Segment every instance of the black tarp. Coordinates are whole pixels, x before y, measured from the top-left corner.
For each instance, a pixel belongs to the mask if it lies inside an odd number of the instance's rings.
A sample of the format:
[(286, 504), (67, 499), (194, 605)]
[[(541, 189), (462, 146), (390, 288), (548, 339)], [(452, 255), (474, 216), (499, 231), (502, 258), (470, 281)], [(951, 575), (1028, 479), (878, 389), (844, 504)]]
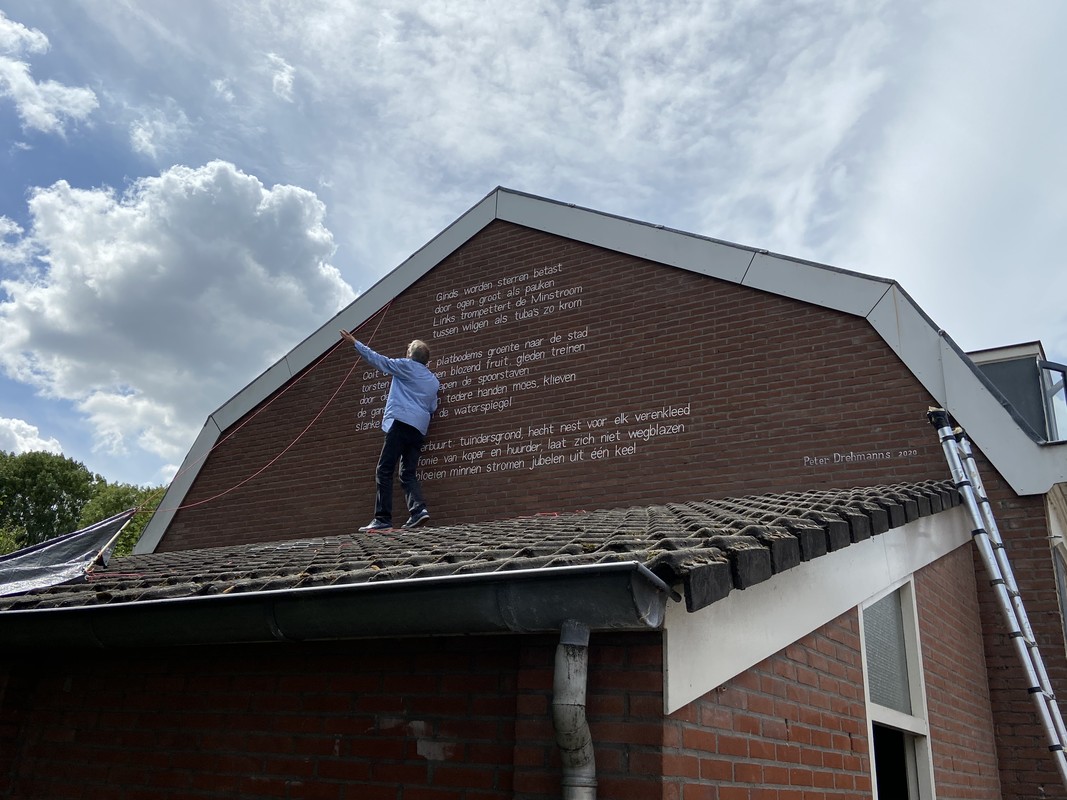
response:
[(0, 557), (0, 596), (19, 594), (35, 589), (51, 587), (84, 577), (88, 569), (97, 563), (106, 565), (119, 535), (136, 510), (130, 509), (117, 515), (77, 531), (47, 540)]

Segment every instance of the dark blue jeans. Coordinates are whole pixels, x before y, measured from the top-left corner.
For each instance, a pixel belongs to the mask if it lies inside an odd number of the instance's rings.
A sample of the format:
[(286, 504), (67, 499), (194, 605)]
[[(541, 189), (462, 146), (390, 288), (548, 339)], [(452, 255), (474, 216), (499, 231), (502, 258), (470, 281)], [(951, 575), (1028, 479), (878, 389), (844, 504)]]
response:
[(403, 422), (394, 421), (387, 432), (376, 470), (376, 496), (375, 519), (392, 524), (393, 488), (393, 477), (398, 461), (400, 466), (400, 481), (404, 493), (409, 514), (413, 514), (423, 509), (425, 504), (417, 476), (418, 464), (424, 440), (423, 434), (417, 429)]

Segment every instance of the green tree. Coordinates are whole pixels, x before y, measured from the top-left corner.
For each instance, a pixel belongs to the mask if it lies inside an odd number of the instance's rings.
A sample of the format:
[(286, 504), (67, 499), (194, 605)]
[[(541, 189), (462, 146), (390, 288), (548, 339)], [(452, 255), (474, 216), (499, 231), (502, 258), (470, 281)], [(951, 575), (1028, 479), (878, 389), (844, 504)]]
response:
[(122, 533), (113, 552), (115, 556), (129, 555), (142, 533), (153, 511), (158, 505), (163, 495), (163, 486), (150, 486), (140, 487), (125, 483), (109, 484), (105, 481), (95, 492), (93, 496), (82, 509), (78, 527), (84, 527), (108, 518), (130, 508), (137, 508), (138, 512), (128, 523)]
[(40, 452), (13, 454), (0, 451), (0, 555), (88, 526), (131, 508), (139, 510), (125, 527), (113, 553), (118, 556), (129, 555), (164, 493), (165, 486), (138, 486), (122, 483), (110, 483), (99, 475), (91, 474), (81, 463), (59, 455)]
[(25, 547), (78, 529), (83, 508), (105, 481), (101, 476), (93, 474), (81, 463), (61, 455), (45, 452), (29, 452), (16, 455), (0, 451), (0, 530), (12, 531), (16, 547)]
[(16, 531), (13, 529), (0, 524), (0, 555), (4, 555), (12, 552), (18, 549), (15, 537)]

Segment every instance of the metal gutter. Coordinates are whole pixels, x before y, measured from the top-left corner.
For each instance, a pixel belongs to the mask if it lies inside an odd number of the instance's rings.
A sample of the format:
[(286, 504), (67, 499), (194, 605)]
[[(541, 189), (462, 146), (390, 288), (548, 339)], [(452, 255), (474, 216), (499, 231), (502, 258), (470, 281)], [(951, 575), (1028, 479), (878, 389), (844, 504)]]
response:
[(448, 635), (558, 632), (567, 620), (576, 620), (594, 630), (645, 630), (662, 628), (668, 598), (679, 600), (677, 593), (637, 561), (613, 563), (257, 592), (182, 597), (138, 602), (46, 609), (0, 611), (0, 651), (55, 647), (136, 647)]

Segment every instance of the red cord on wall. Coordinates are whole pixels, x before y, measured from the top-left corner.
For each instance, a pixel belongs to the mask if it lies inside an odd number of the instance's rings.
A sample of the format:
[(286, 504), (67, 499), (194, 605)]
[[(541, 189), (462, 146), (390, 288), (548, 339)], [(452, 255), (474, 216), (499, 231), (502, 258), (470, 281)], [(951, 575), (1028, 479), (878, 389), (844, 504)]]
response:
[[(162, 510), (168, 512), (197, 507), (221, 498), (250, 482), (268, 469), (296, 444), (314, 425), (338, 395), (358, 365), (358, 360), (350, 369), (329, 399), (305, 428), (279, 453), (254, 473), (226, 490), (203, 500)], [(339, 341), (323, 354), (313, 366), (298, 378), (287, 385), (267, 403), (257, 410), (233, 430), (217, 442), (204, 454), (178, 472), (172, 481), (202, 462), (218, 448), (238, 432), (289, 390), (320, 366), (326, 359), (342, 342)], [(373, 341), (391, 305), (391, 300), (375, 316), (381, 315), (367, 342)], [(137, 513), (149, 513), (147, 507), (151, 501), (147, 500), (137, 508)], [(372, 317), (353, 330), (353, 334), (371, 321)]]

